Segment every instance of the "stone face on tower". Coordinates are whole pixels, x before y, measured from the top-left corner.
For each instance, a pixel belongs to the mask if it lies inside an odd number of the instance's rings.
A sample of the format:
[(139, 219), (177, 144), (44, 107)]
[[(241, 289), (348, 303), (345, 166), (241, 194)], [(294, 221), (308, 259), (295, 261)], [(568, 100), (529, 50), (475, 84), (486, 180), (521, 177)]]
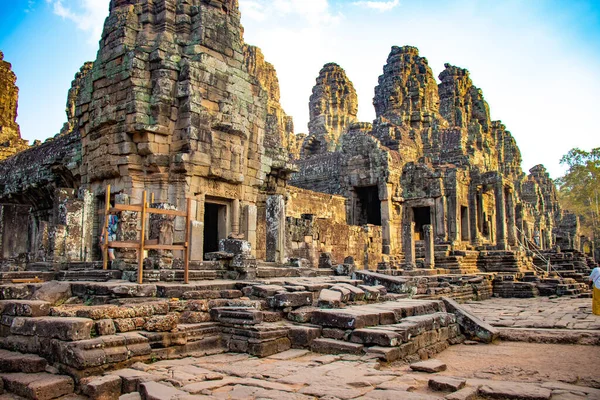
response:
[(0, 160), (4, 159), (28, 147), (28, 141), (21, 139), (19, 126), (16, 121), (17, 114), (18, 94), (18, 88), (16, 85), (16, 76), (12, 70), (11, 64), (5, 61), (3, 53), (0, 51)]
[(310, 120), (308, 124), (309, 136), (305, 141), (304, 150), (304, 155), (312, 155), (335, 151), (340, 148), (340, 139), (352, 123), (357, 122), (358, 100), (356, 92), (353, 85), (342, 68), (334, 63), (328, 63), (321, 70), (314, 86), (309, 102)]

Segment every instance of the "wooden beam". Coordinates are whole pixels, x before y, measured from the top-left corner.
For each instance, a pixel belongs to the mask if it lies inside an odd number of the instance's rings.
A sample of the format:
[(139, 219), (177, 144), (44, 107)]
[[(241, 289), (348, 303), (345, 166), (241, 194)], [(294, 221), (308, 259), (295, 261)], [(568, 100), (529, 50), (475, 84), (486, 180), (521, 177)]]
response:
[(138, 249), (140, 245), (138, 241), (112, 241), (108, 243), (108, 247), (111, 248), (131, 248)]
[(185, 217), (187, 212), (175, 210), (162, 209), (154, 208), (147, 208), (147, 212), (150, 213), (155, 214), (159, 214), (177, 216), (181, 216)]
[(137, 204), (129, 204), (131, 205), (123, 204), (115, 204), (109, 211), (112, 213), (114, 213), (122, 211), (132, 211), (141, 212), (142, 210), (142, 206)]
[(143, 283), (143, 273), (144, 251), (145, 230), (146, 220), (147, 196), (147, 192), (144, 190), (142, 199), (141, 222), (141, 228), (139, 246), (138, 274), (138, 283), (141, 284)]
[(145, 249), (148, 250), (185, 250), (186, 246), (184, 245), (175, 245), (155, 244), (151, 245), (145, 244)]

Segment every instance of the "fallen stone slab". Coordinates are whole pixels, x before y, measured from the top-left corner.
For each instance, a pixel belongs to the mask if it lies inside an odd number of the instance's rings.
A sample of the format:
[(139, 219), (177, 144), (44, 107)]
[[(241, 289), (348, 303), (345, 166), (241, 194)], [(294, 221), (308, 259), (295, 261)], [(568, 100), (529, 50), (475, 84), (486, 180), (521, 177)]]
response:
[(481, 396), (494, 399), (504, 399), (509, 400), (513, 399), (518, 400), (548, 400), (551, 398), (552, 394), (551, 390), (532, 384), (517, 382), (503, 382), (489, 381), (489, 383), (482, 385), (479, 389), (478, 394)]
[(94, 326), (94, 321), (86, 318), (66, 317), (36, 317), (32, 318), (18, 317), (13, 320), (11, 327), (11, 333), (15, 335), (38, 336), (57, 339), (65, 341), (74, 341), (90, 339), (92, 327)]
[(536, 343), (569, 344), (592, 345), (600, 346), (600, 331), (596, 330), (553, 329), (531, 328), (498, 328), (499, 335), (499, 339), (508, 341), (521, 342)]
[(410, 368), (415, 371), (431, 373), (442, 372), (440, 371), (445, 371), (447, 367), (446, 364), (436, 359), (429, 359), (429, 360), (417, 362), (417, 363), (410, 364)]
[(377, 389), (369, 392), (363, 396), (357, 399), (382, 400), (439, 400), (439, 397), (421, 393), (410, 392), (398, 390), (381, 390)]
[(436, 391), (455, 392), (465, 387), (466, 383), (465, 379), (441, 376), (437, 376), (429, 379), (428, 384), (429, 388)]
[(364, 346), (360, 344), (352, 343), (347, 342), (333, 339), (319, 338), (314, 340), (311, 345), (311, 350), (316, 353), (335, 354), (354, 354), (358, 355), (363, 354)]
[(288, 360), (298, 358), (303, 356), (309, 353), (309, 351), (308, 350), (300, 349), (291, 349), (286, 351), (269, 356), (268, 358), (278, 360)]
[(104, 375), (106, 376), (83, 378), (80, 382), (81, 393), (87, 396), (92, 400), (116, 400), (121, 394), (121, 389), (122, 385), (120, 376), (115, 375)]
[(478, 387), (466, 387), (464, 388), (459, 390), (455, 392), (451, 393), (446, 396), (445, 397), (446, 400), (473, 400), (477, 399), (478, 393)]
[(140, 384), (140, 392), (142, 400), (168, 400), (175, 399), (178, 397), (187, 395), (187, 393), (178, 389), (156, 382), (145, 382)]
[(46, 373), (35, 373), (31, 374), (23, 373), (14, 373), (10, 374), (1, 374), (0, 376), (4, 383), (5, 390), (26, 398), (34, 400), (50, 400), (73, 393), (74, 389), (74, 383), (72, 377), (61, 375), (54, 375)]
[(490, 343), (498, 338), (499, 332), (496, 328), (485, 322), (462, 307), (458, 303), (451, 299), (446, 297), (442, 298), (448, 312), (455, 314), (457, 322), (461, 328), (461, 330), (468, 338), (481, 341), (486, 343)]

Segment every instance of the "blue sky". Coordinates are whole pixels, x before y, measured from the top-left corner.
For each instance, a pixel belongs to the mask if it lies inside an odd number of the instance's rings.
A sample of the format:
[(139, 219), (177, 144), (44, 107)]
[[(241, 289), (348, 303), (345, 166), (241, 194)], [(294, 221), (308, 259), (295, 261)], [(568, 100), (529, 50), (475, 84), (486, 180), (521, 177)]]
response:
[[(600, 0), (379, 0), (240, 0), (246, 42), (262, 47), (268, 61), (274, 64), (280, 80), (283, 107), (294, 119), (297, 133), (307, 131), (309, 97), (320, 68), (327, 62), (336, 62), (345, 68), (359, 95), (359, 119), (371, 122), (375, 115), (372, 105), (374, 89), (392, 45), (415, 45), (427, 59), (437, 77), (446, 62), (468, 69), (475, 84), (481, 89), (490, 106), (493, 119), (501, 119), (515, 137), (523, 155), (525, 171), (537, 163), (545, 164), (554, 178), (564, 171), (557, 161), (572, 147), (590, 148), (600, 146), (600, 130), (597, 119), (600, 109)], [(108, 0), (1, 0), (0, 5), (0, 48), (17, 75), (20, 92), (18, 121), (25, 140), (44, 139), (57, 133), (66, 119), (64, 111), (67, 93), (74, 75), (84, 62), (95, 58), (103, 22), (108, 12)]]

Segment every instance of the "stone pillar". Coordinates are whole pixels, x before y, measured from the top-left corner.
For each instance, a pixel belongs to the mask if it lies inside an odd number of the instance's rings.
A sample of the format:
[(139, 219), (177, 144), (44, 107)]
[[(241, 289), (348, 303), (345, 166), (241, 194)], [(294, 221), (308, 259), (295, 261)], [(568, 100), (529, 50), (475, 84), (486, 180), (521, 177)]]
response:
[(511, 246), (517, 246), (516, 215), (514, 196), (514, 192), (511, 188), (507, 193), (506, 202), (507, 229), (508, 243)]
[(239, 199), (234, 199), (232, 205), (232, 233), (236, 238), (240, 233), (240, 203)]
[(413, 215), (413, 211), (411, 207), (405, 207), (403, 220), (402, 227), (402, 236), (403, 250), (405, 258), (404, 269), (409, 270), (416, 268), (415, 258), (416, 260), (415, 251), (414, 233), (415, 225)]
[(496, 217), (496, 245), (499, 250), (504, 250), (507, 248), (506, 233), (506, 222), (504, 186), (501, 181), (496, 183), (495, 189)]
[(244, 232), (246, 236), (246, 240), (250, 243), (251, 247), (251, 255), (256, 257), (256, 248), (257, 238), (256, 234), (257, 226), (257, 218), (258, 214), (256, 205), (249, 204), (244, 207), (244, 221), (243, 226)]
[(197, 196), (191, 203), (191, 219), (192, 217), (191, 226), (190, 253), (190, 261), (202, 261), (204, 258), (203, 254), (204, 236), (204, 218), (203, 214), (204, 210), (204, 196)]
[(447, 239), (447, 229), (448, 225), (446, 209), (447, 205), (446, 196), (442, 196), (435, 199), (434, 206), (432, 210), (434, 214), (430, 221), (434, 221), (435, 233), (435, 238), (436, 242), (445, 242)]
[(268, 195), (266, 203), (266, 261), (273, 262), (283, 263), (285, 258), (284, 254), (285, 240), (285, 203), (282, 195)]
[(425, 268), (433, 269), (435, 265), (434, 254), (434, 245), (433, 230), (431, 225), (423, 225), (424, 237), (425, 261)]
[(392, 248), (392, 237), (391, 220), (392, 210), (391, 206), (390, 195), (392, 193), (392, 185), (386, 185), (384, 195), (379, 197), (382, 197), (380, 208), (381, 212), (382, 234), (382, 254), (391, 254), (393, 249)]
[(473, 245), (480, 245), (482, 241), (481, 238), (481, 234), (479, 228), (481, 221), (482, 216), (479, 211), (482, 206), (480, 203), (481, 199), (479, 193), (476, 188), (475, 191), (469, 195), (469, 211), (471, 236), (471, 240)]
[(457, 204), (458, 199), (456, 193), (451, 194), (453, 195), (447, 197), (448, 219), (448, 239), (452, 244), (459, 242), (461, 239), (460, 232), (461, 234), (461, 229), (459, 209), (460, 209)]

